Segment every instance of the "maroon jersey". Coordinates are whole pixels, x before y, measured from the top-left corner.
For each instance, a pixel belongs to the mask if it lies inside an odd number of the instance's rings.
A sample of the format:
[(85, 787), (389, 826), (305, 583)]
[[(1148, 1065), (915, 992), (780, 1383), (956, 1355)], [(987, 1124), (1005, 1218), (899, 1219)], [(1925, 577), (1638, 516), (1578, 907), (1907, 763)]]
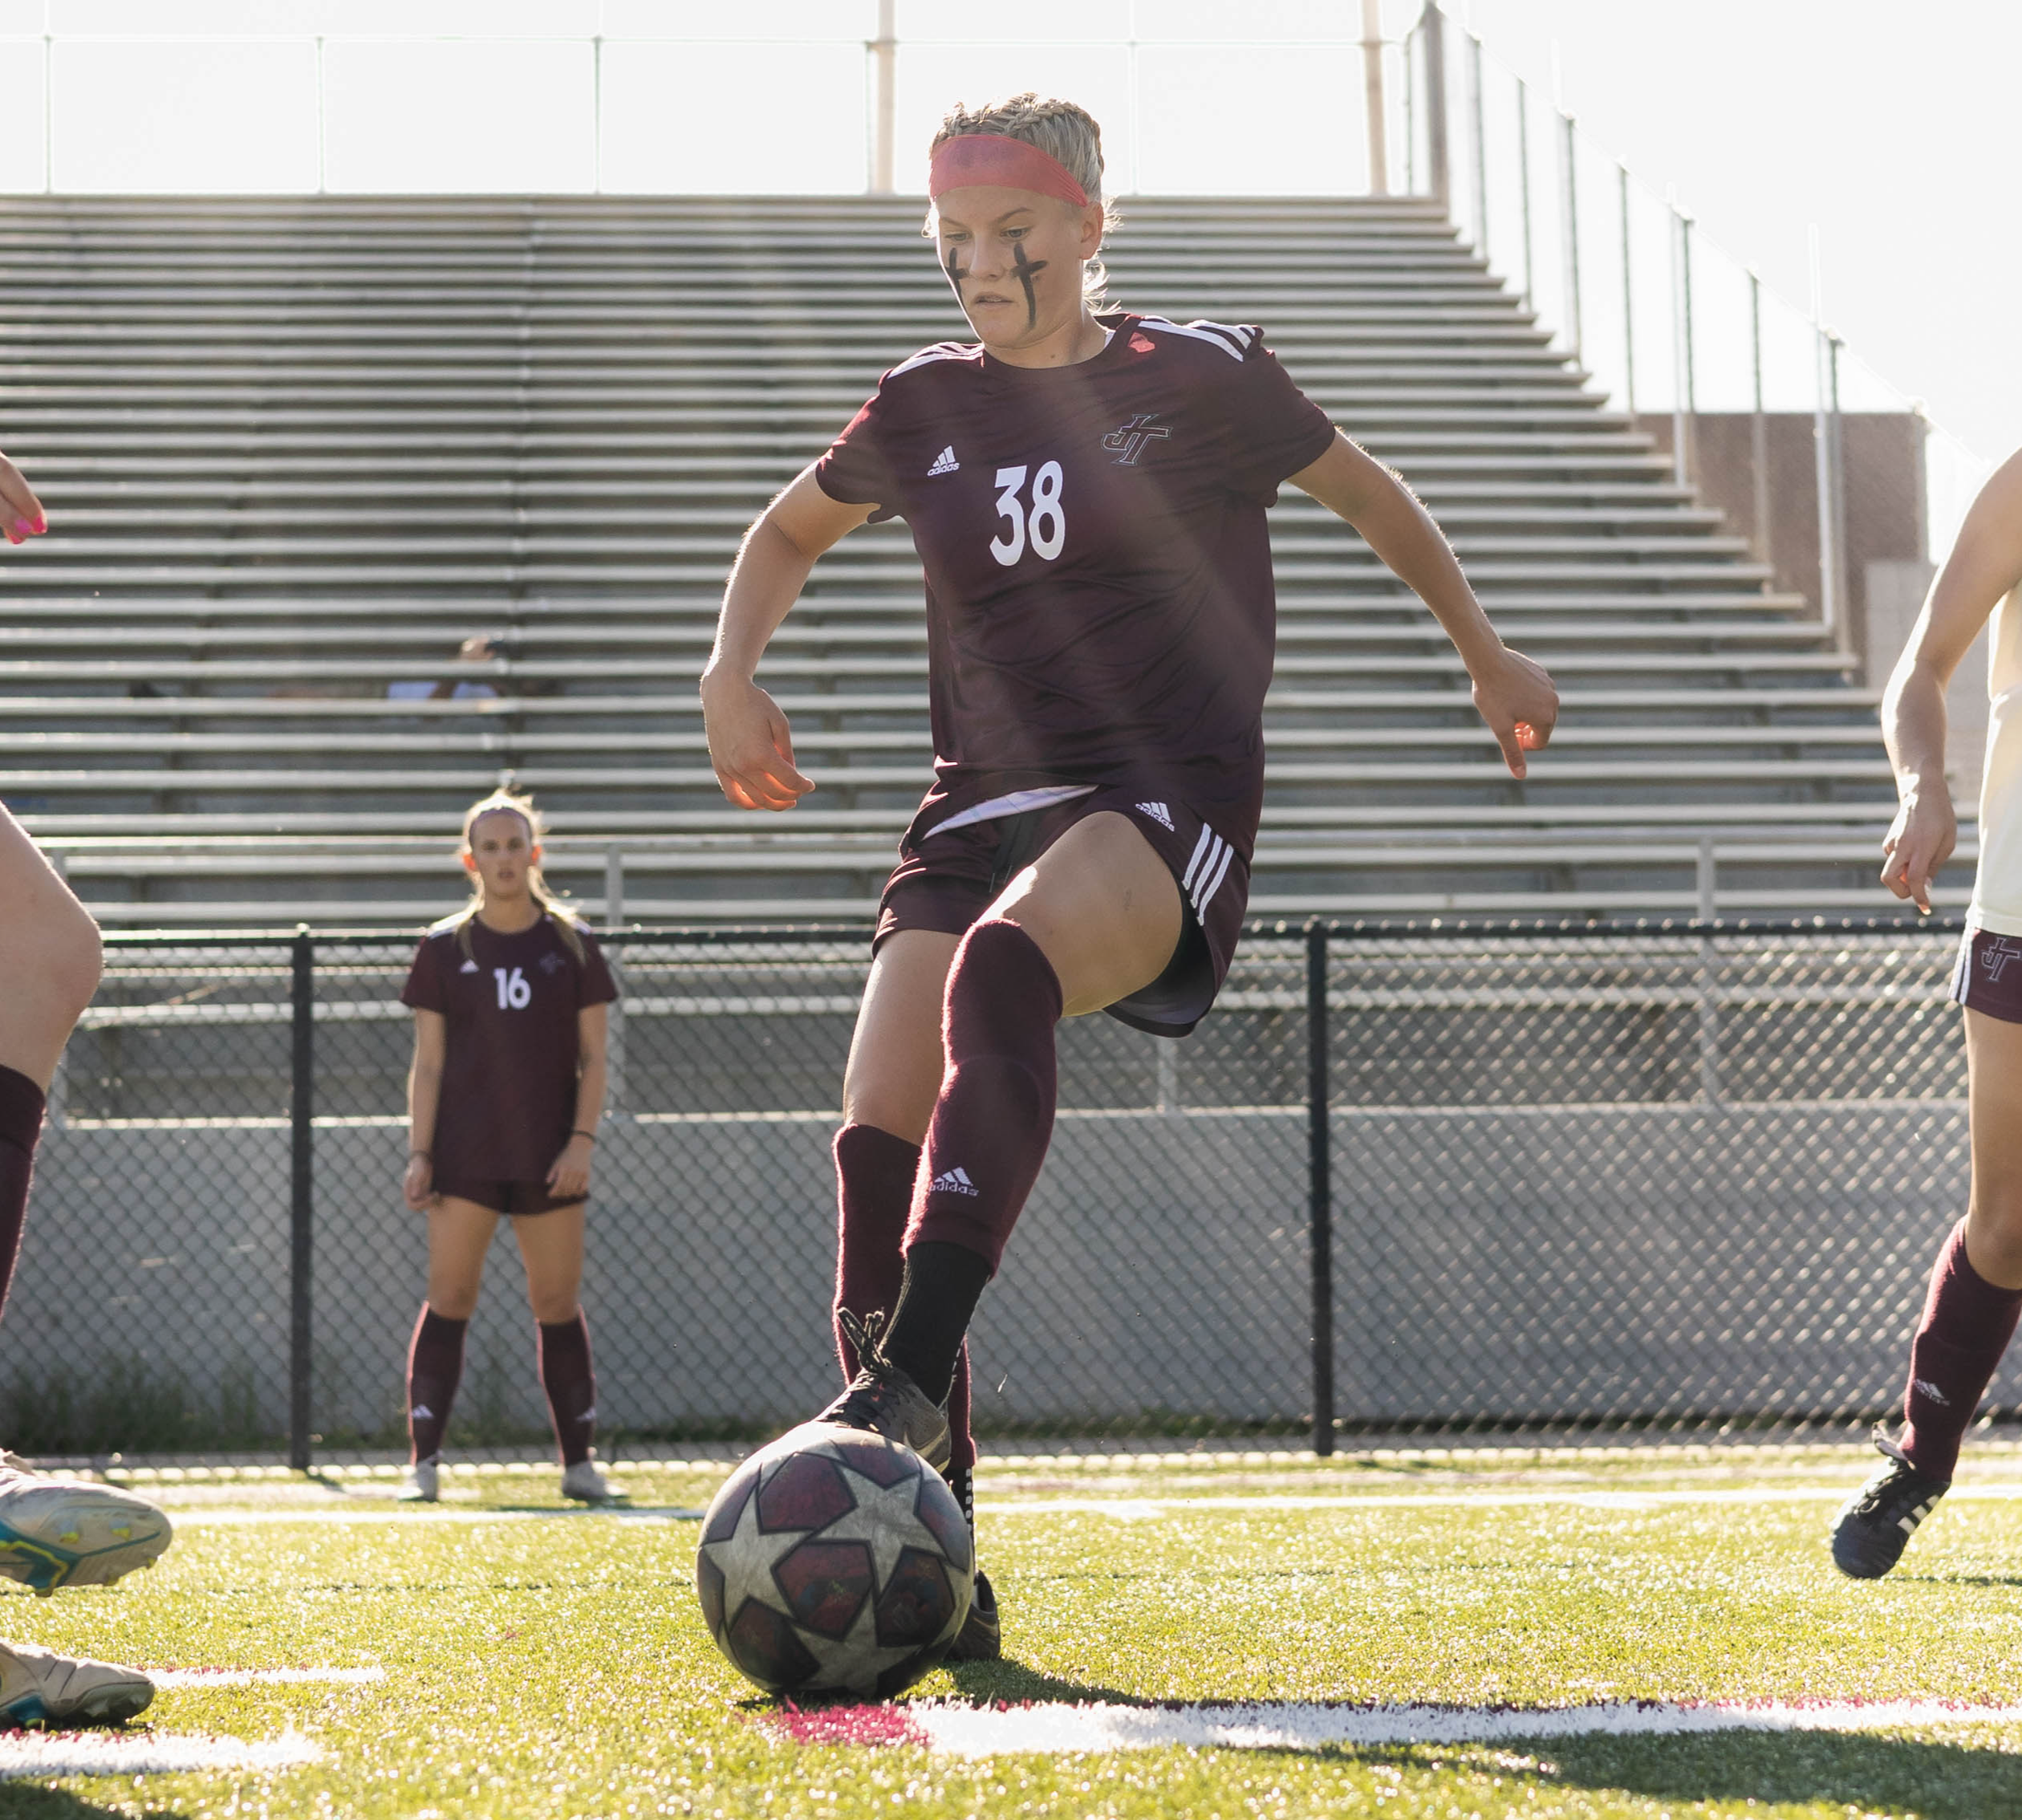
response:
[(1320, 457), (1335, 433), (1265, 347), (1259, 329), (1114, 314), (1098, 318), (1112, 338), (1094, 359), (1060, 368), (1010, 367), (975, 346), (932, 346), (893, 368), (814, 469), (830, 497), (907, 519), (925, 570), (937, 793), (950, 809), (1001, 786), (1007, 774), (1095, 780), (1204, 767), (1219, 774), (1220, 793), (1249, 797), (1261, 788), (1261, 705), (1273, 668), (1276, 605), (1265, 513), (1282, 481)]
[(594, 937), (579, 928), (585, 958), (578, 962), (551, 918), (545, 916), (526, 932), (503, 935), (473, 920), (467, 924), (472, 953), (467, 958), (453, 924), (433, 928), (420, 942), (400, 999), (408, 1006), (441, 1013), (446, 1019), (446, 1050), (432, 1149), (436, 1176), (528, 1182), (542, 1179), (567, 1140), (575, 1122), (578, 1083), (579, 1009), (615, 1000), (617, 991)]

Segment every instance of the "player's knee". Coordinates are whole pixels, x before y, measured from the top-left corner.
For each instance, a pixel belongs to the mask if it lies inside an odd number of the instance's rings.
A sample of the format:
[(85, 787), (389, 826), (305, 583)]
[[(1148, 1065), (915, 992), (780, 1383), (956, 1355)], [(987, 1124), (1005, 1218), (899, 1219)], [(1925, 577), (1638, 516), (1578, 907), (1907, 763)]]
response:
[(555, 1291), (530, 1292), (530, 1306), (536, 1322), (543, 1326), (555, 1326), (573, 1322), (580, 1313), (579, 1297), (572, 1290), (565, 1294)]
[(19, 955), (22, 977), (39, 981), (39, 995), (52, 1016), (63, 1019), (67, 1028), (91, 1004), (103, 974), (103, 951), (99, 929), (90, 913), (67, 893), (54, 901), (34, 929), (22, 932), (25, 942), (34, 952)]
[(479, 1290), (478, 1282), (443, 1281), (431, 1278), (427, 1296), (428, 1306), (437, 1315), (447, 1320), (467, 1321), (474, 1314)]
[(1968, 1230), (1970, 1250), (1976, 1260), (2004, 1280), (2022, 1273), (2022, 1179), (2010, 1178), (1975, 1184)]
[(103, 977), (103, 949), (99, 931), (94, 920), (80, 906), (73, 926), (67, 931), (54, 967), (54, 977), (67, 1006), (79, 1015), (91, 1004)]

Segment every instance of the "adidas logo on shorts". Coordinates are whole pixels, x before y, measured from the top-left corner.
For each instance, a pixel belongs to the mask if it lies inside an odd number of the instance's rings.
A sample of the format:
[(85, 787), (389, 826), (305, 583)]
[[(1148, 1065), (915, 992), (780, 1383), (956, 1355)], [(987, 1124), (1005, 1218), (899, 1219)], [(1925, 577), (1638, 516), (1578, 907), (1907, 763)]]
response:
[(960, 464), (951, 445), (945, 446), (928, 470), (928, 478), (959, 471)]
[(1914, 1381), (1914, 1388), (1925, 1397), (1941, 1407), (1949, 1407), (1949, 1399), (1939, 1387), (1927, 1379), (1920, 1378)]
[(1169, 831), (1175, 831), (1175, 826), (1167, 805), (1162, 802), (1149, 801), (1134, 805), (1137, 811), (1159, 823)]
[(980, 1192), (964, 1169), (958, 1166), (934, 1178), (930, 1185), (930, 1192), (950, 1192), (978, 1196)]

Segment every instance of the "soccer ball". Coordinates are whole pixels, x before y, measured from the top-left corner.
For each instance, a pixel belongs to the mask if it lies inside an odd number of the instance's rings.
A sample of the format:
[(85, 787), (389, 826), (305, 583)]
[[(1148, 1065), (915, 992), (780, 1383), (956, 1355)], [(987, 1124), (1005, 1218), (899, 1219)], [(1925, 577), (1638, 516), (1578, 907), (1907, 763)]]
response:
[(773, 1694), (843, 1693), (883, 1699), (898, 1692), (928, 1672), (952, 1644), (968, 1614), (974, 1568), (972, 1540), (961, 1508), (945, 1481), (912, 1450), (865, 1432), (814, 1421), (798, 1428), (746, 1460), (721, 1488), (706, 1513), (696, 1566), (698, 1595), (712, 1635), (729, 1661), (763, 1689)]

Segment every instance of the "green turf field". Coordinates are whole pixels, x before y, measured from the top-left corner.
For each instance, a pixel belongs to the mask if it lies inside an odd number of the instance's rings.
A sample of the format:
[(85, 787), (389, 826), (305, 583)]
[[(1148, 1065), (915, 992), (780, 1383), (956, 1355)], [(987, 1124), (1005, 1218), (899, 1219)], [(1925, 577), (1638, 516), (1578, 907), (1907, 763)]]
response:
[[(178, 1516), (179, 1540), (157, 1570), (112, 1590), (6, 1599), (0, 1635), (162, 1668), (383, 1669), (367, 1682), (169, 1688), (140, 1726), (164, 1744), (205, 1733), (321, 1753), (298, 1768), (16, 1781), (0, 1787), (0, 1815), (876, 1814), (1928, 1815), (1972, 1820), (2022, 1814), (2022, 1723), (1302, 1749), (1159, 1749), (960, 1757), (916, 1746), (796, 1744), (710, 1646), (690, 1590), (695, 1521), (724, 1468), (619, 1470), (637, 1508), (628, 1515), (561, 1511), (551, 1472), (458, 1472), (434, 1513), (393, 1506), (391, 1477), (143, 1481)], [(1009, 1661), (932, 1676), (913, 1696), (970, 1702), (1318, 1700), (1561, 1704), (1609, 1699), (2016, 1701), (2022, 1697), (2022, 1452), (1985, 1448), (1890, 1580), (1856, 1586), (1831, 1571), (1821, 1541), (1836, 1499), (1867, 1469), (1852, 1449), (1386, 1456), (1338, 1461), (1029, 1461), (991, 1466), (983, 1482), (982, 1557), (1001, 1591)]]

